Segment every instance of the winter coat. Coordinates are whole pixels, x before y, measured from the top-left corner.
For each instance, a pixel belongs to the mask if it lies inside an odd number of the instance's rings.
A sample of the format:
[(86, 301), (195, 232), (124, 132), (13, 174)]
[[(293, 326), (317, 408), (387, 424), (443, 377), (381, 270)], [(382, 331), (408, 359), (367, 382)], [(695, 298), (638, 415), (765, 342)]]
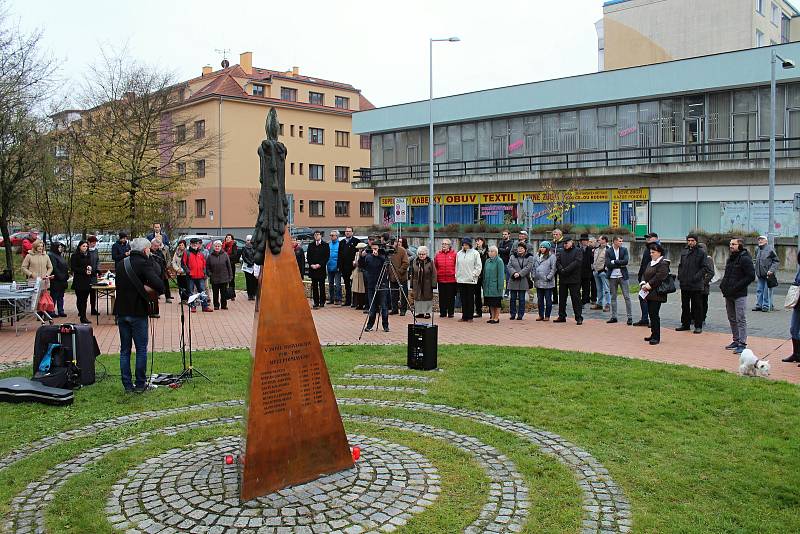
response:
[(339, 241), (338, 270), (346, 276), (350, 276), (350, 274), (354, 269), (353, 263), (356, 259), (357, 252), (356, 245), (360, 243), (360, 240), (352, 236), (349, 240), (345, 238)]
[(298, 245), (294, 250), (295, 257), (298, 267), (301, 281), (305, 275), (305, 265), (306, 261), (305, 254), (301, 246)]
[(505, 278), (505, 265), (499, 255), (492, 258), (487, 258), (482, 271), (482, 276), (483, 280), (482, 285), (484, 297), (502, 297), (504, 292)]
[(533, 272), (534, 286), (539, 289), (555, 288), (556, 262), (556, 255), (552, 252), (545, 255), (539, 255), (534, 258), (533, 263)]
[[(326, 279), (326, 267), (330, 254), (330, 249), (328, 243), (324, 241), (320, 241), (320, 243), (312, 242), (308, 245), (307, 253), (306, 256), (309, 267), (308, 274), (312, 279)], [(311, 266), (316, 264), (320, 265), (320, 268), (316, 269), (311, 268)]]
[(424, 261), (419, 258), (415, 259), (412, 265), (411, 283), (415, 301), (431, 301), (433, 298), (433, 290), (437, 285), (437, 271), (434, 263), (430, 258), (426, 257)]
[(352, 292), (361, 294), (366, 293), (366, 285), (363, 270), (357, 267), (351, 271)]
[(662, 257), (662, 259), (655, 265), (650, 265), (649, 262), (647, 267), (643, 273), (642, 282), (650, 283), (651, 288), (645, 300), (660, 302), (667, 302), (667, 294), (656, 293), (658, 292), (656, 290), (669, 274), (670, 270), (670, 266), (669, 261)]
[[(645, 270), (648, 266), (651, 259), (650, 253), (649, 244), (645, 244), (639, 269), (638, 274), (638, 280), (642, 282), (642, 277)], [(660, 244), (659, 239), (654, 242)], [(666, 259), (666, 254), (664, 256)]]
[[(376, 255), (369, 252), (365, 255), (360, 257), (357, 264), (363, 269), (366, 286), (370, 295), (376, 288), (379, 276), (385, 262), (388, 261), (386, 255), (381, 253)], [(385, 289), (389, 287), (389, 283), (388, 276), (384, 276), (381, 280), (381, 284), (380, 289)]]
[(125, 257), (127, 252), (131, 251), (130, 243), (128, 242), (123, 243), (120, 241), (116, 241), (112, 246), (112, 259), (115, 264)]
[(456, 253), (452, 248), (448, 252), (438, 251), (435, 257), (434, 262), (437, 274), (437, 279), (438, 283), (456, 283)]
[(629, 250), (625, 247), (620, 246), (617, 259), (613, 246), (609, 246), (605, 252), (605, 271), (609, 278), (615, 269), (619, 268), (621, 272), (623, 280), (628, 280), (629, 278), (628, 266), (630, 257)]
[(678, 279), (681, 291), (702, 291), (703, 287), (703, 279), (705, 272), (705, 260), (707, 256), (698, 246), (692, 247), (687, 246), (681, 251), (680, 262), (678, 268)]
[(156, 264), (158, 268), (158, 272), (159, 276), (163, 279), (168, 279), (167, 268), (167, 260), (164, 254), (164, 250), (163, 248), (156, 251), (151, 250), (150, 259)]
[(88, 249), (88, 253), (90, 257), (92, 269), (93, 277), (96, 279), (99, 274), (100, 270), (100, 265), (99, 252), (96, 247)]
[(239, 262), (241, 258), (241, 254), (239, 250), (238, 246), (235, 241), (228, 242), (224, 240), (222, 244), (223, 248), (222, 250), (227, 254), (232, 265), (234, 265)]
[(593, 274), (592, 267), (594, 259), (594, 254), (593, 256), (594, 249), (587, 246), (585, 247), (581, 247), (582, 254), (582, 258), (581, 279), (586, 280), (591, 279)]
[(401, 284), (405, 283), (408, 279), (408, 273), (410, 264), (409, 257), (407, 250), (398, 244), (396, 247), (396, 252), (388, 257), (394, 269), (389, 269), (389, 277), (391, 282), (398, 282)]
[(150, 242), (157, 237), (159, 237), (160, 241), (165, 248), (169, 249), (169, 239), (166, 233), (161, 232), (156, 236), (155, 232), (151, 230), (146, 237)]
[(715, 265), (713, 260), (710, 256), (706, 254), (704, 266), (703, 287), (703, 294), (708, 295), (710, 292), (710, 284), (714, 276), (715, 272)]
[(53, 268), (52, 273), (53, 277), (50, 282), (50, 288), (51, 292), (62, 293), (68, 288), (69, 269), (66, 260), (62, 255), (58, 253), (58, 245), (55, 246), (55, 251), (51, 250), (48, 254), (50, 258)]
[(744, 249), (740, 252), (736, 252), (731, 254), (726, 262), (725, 272), (720, 285), (720, 290), (725, 298), (734, 299), (747, 296), (747, 286), (755, 280), (755, 270), (752, 258), (747, 250)]
[(190, 247), (185, 253), (183, 259), (183, 270), (191, 279), (195, 280), (206, 279), (206, 257), (202, 249), (194, 249)]
[(72, 289), (79, 291), (89, 291), (94, 277), (86, 274), (86, 268), (91, 265), (90, 255), (75, 251), (70, 258), (70, 266), (73, 276)]
[(241, 254), (241, 259), (242, 265), (247, 267), (252, 268), (254, 264), (254, 260), (255, 250), (252, 244), (246, 244), (243, 248)]
[[(118, 316), (125, 316), (144, 317), (148, 316), (148, 303), (128, 277), (124, 264), (120, 261), (116, 266), (115, 274), (116, 294), (114, 313)], [(132, 251), (130, 255), (130, 262), (132, 270), (142, 284), (150, 287), (160, 294), (164, 293), (164, 283), (157, 272), (153, 261), (140, 251)]]
[(340, 242), (337, 240), (332, 240), (329, 244), (329, 254), (328, 259), (326, 263), (326, 268), (327, 272), (333, 273), (338, 271), (338, 259), (340, 246)]
[(756, 250), (755, 267), (755, 273), (758, 278), (766, 279), (768, 272), (776, 273), (778, 269), (779, 265), (778, 257), (774, 249), (768, 244), (762, 246), (758, 246)]
[(605, 272), (606, 253), (609, 247), (601, 245), (595, 248), (593, 252), (593, 258), (592, 271), (599, 273)]
[(233, 278), (233, 272), (229, 256), (223, 249), (220, 252), (212, 251), (206, 261), (206, 269), (212, 284), (228, 284)]
[(171, 267), (175, 272), (176, 276), (186, 275), (184, 268), (183, 262), (183, 258), (186, 250), (182, 251), (176, 250), (172, 256)]
[(510, 257), (513, 252), (514, 245), (513, 240), (509, 239), (507, 240), (500, 240), (497, 245), (498, 249), (498, 254), (501, 258), (504, 264), (507, 265), (509, 261)]
[(456, 282), (462, 284), (470, 284), (477, 285), (482, 269), (480, 254), (475, 250), (470, 247), (467, 251), (461, 250), (457, 253), (456, 262)]
[[(530, 255), (520, 256), (516, 254), (511, 257), (507, 266), (507, 270), (509, 275), (507, 290), (523, 290), (527, 291), (529, 289), (528, 282), (528, 276), (532, 271), (534, 267), (534, 258)], [(519, 278), (513, 278), (514, 273), (519, 273)]]
[(34, 280), (38, 278), (46, 279), (53, 271), (53, 266), (49, 256), (44, 251), (41, 253), (34, 253), (32, 252), (26, 255), (22, 262), (21, 269), (28, 280)]
[(583, 262), (582, 257), (583, 257), (582, 250), (578, 247), (573, 246), (569, 251), (565, 247), (561, 252), (557, 253), (557, 266), (560, 283), (567, 284), (579, 284), (581, 280), (581, 270)]

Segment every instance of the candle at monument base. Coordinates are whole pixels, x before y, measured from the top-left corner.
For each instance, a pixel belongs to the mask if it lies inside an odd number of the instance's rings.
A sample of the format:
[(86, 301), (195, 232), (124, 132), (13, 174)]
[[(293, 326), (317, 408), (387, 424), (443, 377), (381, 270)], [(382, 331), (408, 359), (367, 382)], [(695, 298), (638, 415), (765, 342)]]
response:
[(354, 461), (356, 461), (360, 458), (361, 450), (360, 452), (360, 447), (356, 446), (352, 447), (351, 448), (351, 453)]

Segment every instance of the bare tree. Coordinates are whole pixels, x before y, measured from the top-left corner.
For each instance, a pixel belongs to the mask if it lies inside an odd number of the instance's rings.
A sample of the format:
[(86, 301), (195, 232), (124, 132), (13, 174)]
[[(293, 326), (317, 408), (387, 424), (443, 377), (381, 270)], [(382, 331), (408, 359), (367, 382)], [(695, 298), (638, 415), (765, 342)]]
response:
[(91, 191), (89, 207), (94, 214), (107, 214), (104, 227), (129, 228), (134, 234), (144, 230), (152, 220), (159, 218), (165, 204), (173, 203), (191, 189), (198, 177), (202, 177), (209, 168), (219, 144), (218, 134), (205, 131), (205, 124), (182, 107), (182, 88), (175, 84), (172, 74), (133, 60), (123, 51), (112, 55), (104, 55), (100, 64), (92, 68), (85, 82), (82, 96), (83, 120), (71, 128), (73, 142), (79, 161), (75, 172), (83, 175)]
[(9, 226), (12, 220), (20, 215), (28, 198), (25, 193), (43, 167), (43, 160), (46, 149), (43, 133), (42, 123), (37, 117), (36, 111), (41, 103), (41, 95), (46, 94), (45, 87), (51, 81), (54, 71), (53, 62), (42, 54), (40, 43), (41, 32), (26, 34), (10, 22), (4, 4), (0, 2), (0, 233), (3, 237), (6, 254), (6, 267), (11, 271), (13, 263)]

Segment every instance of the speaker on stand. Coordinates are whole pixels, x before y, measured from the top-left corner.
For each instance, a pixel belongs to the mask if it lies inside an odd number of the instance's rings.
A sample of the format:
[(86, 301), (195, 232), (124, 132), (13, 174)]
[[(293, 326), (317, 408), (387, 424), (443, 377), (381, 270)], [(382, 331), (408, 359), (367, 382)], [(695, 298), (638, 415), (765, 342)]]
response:
[(408, 325), (408, 341), (407, 364), (410, 369), (419, 370), (433, 370), (437, 368), (438, 348), (438, 325), (418, 323), (413, 323)]

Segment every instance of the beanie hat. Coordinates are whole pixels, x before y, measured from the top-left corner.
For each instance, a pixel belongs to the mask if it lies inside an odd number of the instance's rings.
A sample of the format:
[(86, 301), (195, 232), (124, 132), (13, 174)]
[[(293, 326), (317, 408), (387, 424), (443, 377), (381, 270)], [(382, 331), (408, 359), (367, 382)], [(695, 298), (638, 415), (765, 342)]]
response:
[(540, 243), (540, 247), (546, 248), (548, 249), (552, 249), (552, 243), (549, 241), (545, 240)]
[(471, 248), (472, 246), (472, 239), (469, 237), (466, 237), (462, 238), (461, 242), (462, 246), (464, 244), (468, 244)]

